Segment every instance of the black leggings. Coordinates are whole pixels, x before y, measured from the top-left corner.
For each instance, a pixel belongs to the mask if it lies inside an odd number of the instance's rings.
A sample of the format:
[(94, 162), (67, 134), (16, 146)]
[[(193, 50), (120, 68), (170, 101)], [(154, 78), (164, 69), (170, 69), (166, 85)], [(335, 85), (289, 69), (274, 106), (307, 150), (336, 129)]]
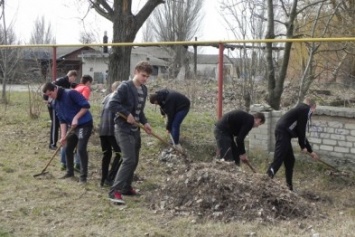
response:
[[(116, 140), (114, 135), (111, 136), (100, 136), (100, 138), (101, 146), (103, 154), (102, 161), (102, 173), (101, 184), (102, 182), (103, 184), (106, 179), (109, 181), (113, 181), (115, 177), (121, 163), (121, 156), (120, 154), (121, 150)], [(113, 161), (111, 166), (111, 170), (109, 172), (109, 166), (111, 161), (112, 153), (112, 149), (115, 154), (115, 157)]]

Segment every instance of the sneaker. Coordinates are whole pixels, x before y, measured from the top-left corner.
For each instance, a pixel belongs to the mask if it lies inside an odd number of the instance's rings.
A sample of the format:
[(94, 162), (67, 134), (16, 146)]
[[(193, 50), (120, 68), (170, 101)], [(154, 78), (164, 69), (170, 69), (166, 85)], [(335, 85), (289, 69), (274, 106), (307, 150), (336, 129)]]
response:
[(61, 167), (61, 171), (67, 170), (65, 169), (67, 168), (65, 164), (62, 164)]
[(109, 195), (109, 200), (115, 203), (120, 204), (125, 204), (124, 199), (123, 201), (122, 196), (120, 192), (116, 191), (110, 194)]
[(85, 178), (80, 177), (79, 182), (81, 184), (86, 184), (87, 183), (87, 179)]
[(81, 172), (80, 168), (80, 164), (75, 164), (74, 169), (75, 171), (80, 172)]
[(274, 176), (274, 172), (273, 168), (271, 168), (267, 170), (267, 174), (272, 180)]
[(137, 192), (135, 189), (132, 188), (127, 191), (125, 192), (122, 192), (122, 195), (134, 196), (139, 194)]
[(174, 144), (174, 148), (180, 152), (183, 152), (183, 149), (181, 145), (180, 144), (176, 144), (175, 146)]
[(104, 186), (111, 187), (113, 185), (113, 181), (108, 180), (106, 179), (105, 181), (101, 181), (100, 183), (100, 187), (106, 187)]
[(65, 179), (74, 177), (74, 174), (69, 174), (67, 173), (63, 176), (59, 178), (61, 179)]
[(49, 145), (49, 149), (52, 150), (56, 150), (57, 148), (57, 146), (53, 145)]

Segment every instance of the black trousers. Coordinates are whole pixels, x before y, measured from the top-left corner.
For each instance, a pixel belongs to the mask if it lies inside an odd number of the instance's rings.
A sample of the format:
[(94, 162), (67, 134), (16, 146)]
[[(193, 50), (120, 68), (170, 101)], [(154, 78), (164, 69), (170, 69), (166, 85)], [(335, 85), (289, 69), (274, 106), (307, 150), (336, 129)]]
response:
[[(121, 150), (115, 138), (115, 136), (100, 136), (101, 147), (102, 149), (103, 154), (102, 161), (102, 175), (101, 182), (102, 184), (106, 181), (104, 180), (113, 181), (121, 164), (121, 156), (120, 154)], [(110, 171), (109, 170), (109, 166), (111, 161), (112, 153), (112, 149), (115, 154), (115, 157), (112, 163)]]
[(274, 157), (273, 162), (272, 162), (269, 167), (269, 171), (272, 167), (275, 175), (283, 163), (285, 168), (286, 183), (290, 190), (294, 189), (293, 188), (292, 180), (293, 174), (293, 170), (295, 162), (295, 159), (291, 142), (292, 137), (288, 134), (288, 132), (280, 130), (276, 130), (275, 133), (275, 141), (276, 139)]
[(50, 146), (56, 146), (58, 139), (59, 129), (60, 125), (59, 120), (54, 109), (52, 107), (48, 107), (48, 109), (50, 117), (51, 122), (50, 133)]
[(66, 143), (66, 148), (65, 150), (67, 162), (67, 174), (72, 175), (74, 174), (74, 152), (75, 148), (76, 148), (80, 158), (80, 162), (81, 166), (80, 167), (81, 171), (80, 180), (87, 180), (88, 168), (88, 155), (87, 148), (88, 142), (92, 132), (93, 126), (92, 122), (82, 126), (76, 127), (73, 132), (67, 134)]
[(219, 159), (223, 159), (226, 161), (234, 161), (239, 167), (240, 163), (240, 153), (232, 135), (222, 131), (216, 127), (214, 129), (214, 134), (217, 144), (217, 156)]

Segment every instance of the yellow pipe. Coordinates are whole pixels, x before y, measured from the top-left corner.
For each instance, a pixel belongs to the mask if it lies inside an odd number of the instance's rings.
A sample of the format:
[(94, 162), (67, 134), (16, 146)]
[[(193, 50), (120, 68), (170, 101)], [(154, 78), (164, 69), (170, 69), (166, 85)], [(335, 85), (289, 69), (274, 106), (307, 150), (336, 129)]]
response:
[(263, 39), (241, 40), (231, 40), (209, 41), (175, 41), (153, 42), (135, 42), (109, 43), (103, 44), (105, 43), (85, 44), (36, 44), (14, 45), (0, 45), (0, 48), (15, 48), (36, 47), (72, 47), (95, 46), (152, 46), (175, 45), (195, 45), (206, 46), (217, 45), (221, 43), (225, 44), (234, 43), (278, 43), (295, 42), (293, 43), (300, 42), (340, 42), (355, 41), (355, 37), (341, 37), (339, 38), (308, 38), (286, 39)]

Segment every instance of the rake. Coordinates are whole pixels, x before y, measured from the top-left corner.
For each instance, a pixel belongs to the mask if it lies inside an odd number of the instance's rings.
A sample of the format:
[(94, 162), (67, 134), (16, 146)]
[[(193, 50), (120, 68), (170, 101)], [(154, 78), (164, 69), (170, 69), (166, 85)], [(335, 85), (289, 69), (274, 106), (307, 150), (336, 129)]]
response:
[[(41, 172), (42, 173), (40, 173), (33, 175), (33, 177), (37, 177), (45, 174), (49, 172), (47, 171), (46, 170), (51, 163), (52, 161), (55, 157), (59, 151), (62, 146), (61, 143), (55, 151), (51, 158), (48, 162), (45, 167)], [(68, 132), (67, 132), (66, 136), (74, 130), (75, 126), (72, 126)]]
[(46, 170), (52, 161), (59, 151), (61, 147), (61, 144), (55, 151), (51, 158), (48, 162), (44, 169), (40, 172), (42, 173), (40, 173), (33, 175), (33, 177), (37, 177), (45, 174), (49, 172), (47, 171)]

